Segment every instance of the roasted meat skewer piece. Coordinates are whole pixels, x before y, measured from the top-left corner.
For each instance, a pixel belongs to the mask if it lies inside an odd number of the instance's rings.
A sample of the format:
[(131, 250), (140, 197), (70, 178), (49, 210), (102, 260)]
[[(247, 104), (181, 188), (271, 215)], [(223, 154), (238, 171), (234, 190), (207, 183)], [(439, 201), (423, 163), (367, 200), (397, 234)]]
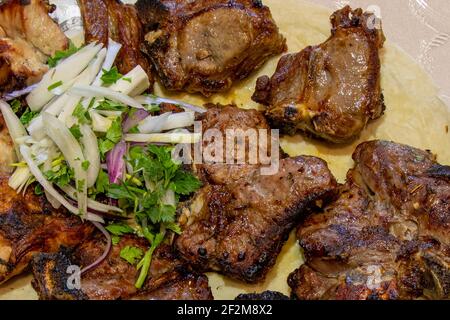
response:
[(379, 52), (383, 45), (384, 37), (381, 28), (377, 28), (375, 17), (372, 13), (364, 13), (361, 9), (351, 10), (348, 6), (331, 15), (332, 34), (328, 40), (320, 45), (307, 47), (301, 52), (283, 56), (279, 62), (276, 72), (271, 78), (264, 76), (258, 79), (253, 100), (267, 106), (266, 114), (273, 126), (291, 134), (302, 131), (335, 143), (342, 143), (350, 141), (358, 137), (370, 119), (377, 119), (383, 114), (384, 106), (380, 83), (380, 63)]
[(205, 300), (212, 299), (212, 294), (208, 285), (208, 279), (203, 275), (195, 273), (179, 260), (169, 245), (163, 245), (154, 252), (147, 282), (143, 288), (139, 290), (134, 286), (139, 273), (136, 267), (120, 257), (121, 250), (127, 246), (141, 249), (144, 253), (147, 248), (148, 242), (144, 239), (133, 236), (124, 236), (117, 245), (114, 245), (108, 257), (94, 269), (82, 275), (79, 289), (67, 286), (72, 283), (66, 270), (71, 266), (76, 265), (81, 268), (94, 262), (102, 253), (105, 247), (104, 238), (101, 234), (97, 234), (74, 250), (64, 249), (57, 253), (51, 254), (41, 254), (36, 256), (32, 264), (34, 279), (32, 283), (41, 299), (80, 300), (90, 299), (95, 300), (135, 299), (140, 300)]
[(8, 177), (2, 176), (0, 180), (0, 284), (24, 271), (35, 254), (43, 252), (56, 252), (60, 246), (73, 247), (85, 240), (93, 231), (93, 226), (89, 223), (83, 223), (79, 218), (69, 214), (64, 210), (56, 210), (46, 201), (44, 196), (39, 197), (34, 194), (34, 190), (30, 187), (24, 195), (19, 194), (8, 186)]
[(25, 1), (15, 0), (7, 0), (0, 4), (0, 96), (4, 94), (38, 82), (49, 68), (46, 65), (48, 57), (54, 55), (56, 51), (66, 49), (68, 45), (68, 40), (55, 22), (48, 15), (52, 8), (46, 1), (38, 0)]
[(446, 299), (450, 298), (450, 167), (439, 165), (431, 154), (408, 146), (382, 141), (374, 141), (361, 144), (354, 153), (355, 167), (349, 171), (346, 184), (341, 188), (338, 200), (325, 208), (323, 213), (310, 216), (298, 229), (298, 237), (306, 258), (306, 263), (289, 276), (289, 284), (298, 298), (303, 299), (412, 299), (421, 298)]
[(199, 92), (206, 95), (229, 89), (234, 81), (244, 79), (271, 57), (286, 50), (285, 39), (279, 32), (268, 7), (262, 5), (261, 1), (251, 0), (202, 0), (198, 1), (176, 0), (139, 0), (136, 4), (139, 14), (147, 33), (145, 37), (149, 55), (165, 87), (170, 90), (185, 90), (189, 92)]
[[(248, 282), (256, 282), (262, 280), (273, 265), (290, 232), (303, 216), (307, 215), (311, 209), (332, 197), (336, 183), (325, 162), (315, 157), (297, 157), (280, 160), (279, 169), (274, 175), (262, 175), (260, 164), (247, 164), (235, 165), (216, 163), (201, 165), (198, 169), (205, 185), (182, 210), (181, 220), (183, 232), (175, 241), (175, 245), (185, 260), (199, 270), (216, 271), (233, 278)], [(227, 129), (243, 127), (246, 131), (252, 126), (259, 128), (267, 127), (264, 117), (255, 110), (244, 110), (228, 106), (221, 108), (211, 108), (203, 117), (202, 125), (204, 129), (213, 127), (225, 133)]]

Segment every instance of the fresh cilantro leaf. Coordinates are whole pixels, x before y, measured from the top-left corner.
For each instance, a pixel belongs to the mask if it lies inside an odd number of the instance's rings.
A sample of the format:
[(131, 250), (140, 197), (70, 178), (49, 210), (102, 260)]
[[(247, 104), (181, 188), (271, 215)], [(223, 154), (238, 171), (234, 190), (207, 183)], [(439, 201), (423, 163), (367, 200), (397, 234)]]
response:
[(69, 184), (74, 177), (74, 173), (72, 169), (67, 166), (66, 162), (62, 162), (57, 168), (56, 166), (56, 170), (51, 170), (44, 172), (44, 174), (49, 181), (61, 187), (63, 187)]
[(60, 60), (61, 60), (70, 56), (75, 53), (79, 50), (72, 42), (73, 41), (69, 41), (69, 47), (67, 50), (61, 51), (56, 51), (55, 55), (54, 56), (49, 58), (48, 61), (48, 65), (52, 68), (56, 66)]
[(116, 111), (120, 111), (124, 112), (128, 110), (128, 107), (125, 105), (121, 103), (115, 102), (107, 99), (103, 99), (105, 100), (100, 101), (98, 106), (96, 108), (97, 110)]
[(87, 171), (88, 170), (90, 166), (90, 162), (87, 160), (83, 162), (82, 163), (82, 167), (84, 171)]
[(133, 265), (137, 263), (142, 257), (144, 253), (143, 254), (143, 250), (137, 247), (129, 246), (127, 246), (122, 249), (120, 253), (120, 257), (125, 260), (129, 263)]
[(83, 136), (80, 130), (80, 126), (78, 125), (74, 125), (69, 129), (73, 136), (78, 140)]
[(54, 83), (48, 87), (48, 91), (52, 91), (54, 89), (63, 85), (63, 82), (61, 81), (59, 81)]
[(103, 84), (108, 85), (115, 84), (123, 75), (119, 73), (117, 67), (115, 66), (108, 70), (102, 69), (103, 71), (103, 73), (101, 77)]
[(44, 190), (42, 186), (38, 183), (37, 185), (36, 183), (34, 190), (35, 194), (39, 196), (44, 194)]
[(175, 218), (176, 209), (174, 206), (159, 204), (161, 205), (150, 207), (148, 210), (148, 215), (152, 223), (157, 224), (155, 223), (164, 222), (174, 222)]
[(120, 241), (120, 236), (114, 235), (111, 236), (112, 243), (113, 245), (117, 245)]
[(121, 236), (125, 234), (130, 234), (134, 233), (134, 229), (129, 226), (129, 225), (122, 223), (113, 223), (115, 224), (111, 224), (105, 227), (111, 234), (117, 236)]
[(78, 103), (74, 110), (72, 114), (75, 118), (77, 118), (79, 123), (82, 124), (89, 124), (91, 121), (88, 111), (85, 109), (81, 103)]
[(99, 173), (95, 186), (97, 193), (105, 193), (109, 186), (109, 178), (107, 173), (102, 170), (100, 170)]
[(183, 195), (188, 195), (196, 191), (200, 188), (202, 184), (199, 179), (192, 174), (183, 170), (178, 170), (175, 175), (169, 186), (175, 193)]
[(160, 111), (161, 109), (159, 105), (157, 104), (151, 104), (149, 105), (143, 105), (145, 106), (147, 111), (151, 113)]
[(104, 139), (100, 139), (99, 142), (99, 149), (101, 153), (102, 157), (104, 157), (107, 152), (113, 149), (116, 144), (119, 143), (122, 138), (122, 130), (121, 121), (120, 117), (118, 118), (112, 122), (112, 124), (108, 130)]
[(14, 99), (10, 104), (12, 109), (14, 113), (18, 113), (20, 110), (22, 106), (20, 101), (16, 99)]
[(25, 126), (27, 126), (33, 119), (39, 115), (39, 112), (34, 112), (27, 108), (20, 118), (21, 123)]
[(168, 229), (179, 235), (182, 232), (180, 226), (176, 223), (172, 222), (168, 222), (164, 224), (166, 228), (167, 229)]

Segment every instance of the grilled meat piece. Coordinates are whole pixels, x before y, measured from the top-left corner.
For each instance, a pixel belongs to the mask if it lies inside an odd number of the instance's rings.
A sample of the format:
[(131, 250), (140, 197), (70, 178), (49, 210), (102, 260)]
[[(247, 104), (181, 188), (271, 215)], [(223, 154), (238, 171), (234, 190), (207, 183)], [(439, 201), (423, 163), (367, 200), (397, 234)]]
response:
[(170, 90), (185, 90), (189, 92), (199, 92), (205, 95), (229, 89), (234, 81), (244, 79), (272, 56), (281, 53), (286, 50), (286, 43), (284, 38), (279, 32), (268, 7), (262, 5), (261, 1), (249, 0), (202, 0), (198, 1), (176, 0), (139, 0), (136, 4), (140, 17), (148, 33), (145, 37), (149, 55), (165, 87)]
[(14, 276), (20, 274), (29, 264), (34, 254), (42, 252), (56, 252), (60, 246), (72, 247), (77, 245), (88, 237), (93, 229), (90, 224), (81, 222), (79, 218), (68, 214), (63, 210), (56, 210), (42, 197), (37, 197), (29, 187), (25, 195), (19, 194), (8, 186), (8, 177), (2, 176), (0, 180), (0, 284)]
[(120, 73), (125, 74), (132, 70), (135, 66), (139, 65), (145, 70), (151, 83), (153, 84), (153, 77), (150, 65), (147, 58), (141, 50), (141, 44), (144, 40), (143, 28), (138, 16), (137, 12), (134, 6), (121, 3), (119, 0), (78, 0), (80, 7), (83, 19), (86, 43), (97, 41), (107, 45), (109, 37), (117, 42), (121, 43), (122, 47), (116, 60), (117, 66)]
[(267, 106), (266, 115), (275, 127), (279, 128), (290, 134), (300, 130), (335, 143), (348, 142), (359, 135), (370, 119), (378, 119), (385, 109), (380, 84), (380, 65), (379, 50), (383, 47), (384, 38), (381, 28), (377, 29), (374, 25), (375, 16), (360, 9), (352, 10), (348, 6), (331, 15), (332, 35), (327, 41), (317, 46), (311, 46), (296, 54), (289, 54), (282, 57), (272, 78), (265, 76), (258, 79), (253, 100)]
[(6, 175), (12, 172), (12, 168), (10, 164), (15, 162), (16, 156), (15, 151), (12, 140), (10, 136), (4, 118), (0, 113), (0, 150), (3, 150), (0, 154), (0, 176)]
[(251, 300), (256, 301), (260, 300), (261, 301), (265, 301), (290, 300), (290, 298), (279, 292), (271, 291), (266, 291), (259, 294), (256, 293), (252, 294), (241, 294), (236, 297), (235, 300)]
[(18, 0), (9, 0), (0, 5), (0, 94), (6, 93), (30, 85), (39, 81), (47, 70), (46, 62), (48, 57), (54, 55), (57, 50), (63, 50), (67, 48), (68, 44), (68, 40), (57, 24), (48, 15), (52, 8), (45, 1), (39, 0), (22, 1)]
[(64, 249), (57, 253), (51, 254), (41, 254), (36, 256), (33, 262), (33, 269), (34, 279), (32, 283), (41, 299), (82, 300), (88, 299), (99, 300), (134, 299), (145, 300), (156, 299), (167, 300), (176, 299), (201, 300), (212, 299), (212, 295), (209, 287), (207, 278), (203, 275), (199, 275), (189, 270), (176, 256), (170, 247), (166, 245), (159, 248), (154, 252), (147, 282), (143, 289), (139, 290), (134, 286), (139, 273), (138, 269), (120, 257), (121, 250), (127, 246), (139, 248), (144, 252), (147, 248), (146, 240), (133, 236), (124, 236), (117, 245), (114, 245), (108, 257), (94, 269), (81, 276), (81, 288), (68, 288), (69, 275), (66, 268), (73, 265), (84, 267), (92, 263), (103, 253), (105, 242), (102, 234), (97, 234), (74, 250), (68, 250)]
[(346, 184), (341, 188), (339, 199), (325, 209), (323, 213), (310, 216), (298, 230), (298, 237), (306, 258), (306, 264), (289, 276), (289, 284), (298, 298), (303, 299), (411, 299), (427, 297), (441, 299), (450, 298), (450, 167), (437, 164), (431, 154), (408, 146), (382, 141), (372, 141), (360, 145), (354, 153), (355, 168), (349, 171)]
[[(197, 192), (192, 201), (183, 208), (180, 220), (184, 232), (176, 239), (175, 245), (185, 259), (198, 270), (218, 271), (230, 277), (249, 282), (256, 282), (263, 279), (273, 264), (289, 234), (301, 217), (307, 214), (318, 201), (326, 201), (333, 193), (336, 183), (325, 162), (313, 157), (299, 157), (280, 160), (278, 172), (273, 175), (261, 175), (261, 165), (255, 164), (230, 165), (221, 163), (200, 165), (200, 170), (205, 186)], [(222, 133), (231, 128), (267, 127), (265, 121), (254, 110), (248, 111), (228, 106), (220, 111), (216, 108), (209, 110), (203, 117), (203, 128), (218, 128)]]

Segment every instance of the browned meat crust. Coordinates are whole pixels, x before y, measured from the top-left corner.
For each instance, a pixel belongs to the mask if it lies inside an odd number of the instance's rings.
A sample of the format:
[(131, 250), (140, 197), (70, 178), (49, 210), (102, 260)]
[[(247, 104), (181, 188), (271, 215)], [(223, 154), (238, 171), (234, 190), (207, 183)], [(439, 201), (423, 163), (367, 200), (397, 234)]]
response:
[(46, 65), (47, 57), (53, 55), (58, 50), (64, 50), (68, 45), (68, 40), (58, 26), (48, 15), (52, 8), (46, 2), (41, 0), (20, 1), (22, 0), (9, 0), (0, 5), (0, 95), (16, 90), (35, 83), (39, 81), (48, 69)]
[(146, 28), (147, 33), (146, 37), (148, 52), (159, 75), (165, 87), (170, 90), (185, 90), (189, 92), (199, 92), (205, 95), (229, 89), (234, 81), (244, 79), (272, 56), (281, 53), (287, 49), (284, 37), (280, 35), (268, 7), (262, 5), (261, 1), (249, 0), (205, 0), (197, 1), (175, 0), (139, 0), (136, 4), (141, 19)]
[[(249, 282), (256, 282), (262, 280), (273, 265), (281, 249), (289, 234), (301, 217), (306, 215), (318, 202), (328, 200), (333, 193), (336, 183), (325, 162), (314, 157), (299, 157), (280, 160), (280, 170), (272, 176), (262, 175), (258, 164), (233, 166), (222, 164), (205, 164), (200, 167), (201, 175), (206, 185), (197, 193), (192, 201), (183, 208), (180, 221), (184, 230), (175, 243), (183, 258), (200, 270), (217, 271), (233, 278)], [(204, 128), (213, 127), (222, 131), (231, 128), (266, 127), (266, 123), (256, 111), (248, 111), (228, 106), (220, 112), (216, 108), (208, 111), (203, 117)]]
[(69, 289), (67, 285), (68, 279), (67, 268), (71, 265), (77, 265), (81, 268), (94, 262), (103, 252), (105, 244), (101, 235), (97, 235), (85, 242), (73, 251), (64, 249), (57, 253), (37, 255), (33, 262), (33, 269), (34, 279), (32, 283), (41, 299), (59, 299), (82, 300), (86, 299), (99, 300), (134, 299), (143, 300), (152, 300), (156, 299), (167, 300), (203, 300), (212, 299), (212, 294), (210, 290), (206, 276), (197, 274), (191, 271), (179, 260), (170, 247), (166, 245), (159, 248), (154, 254), (147, 283), (142, 290), (137, 290), (134, 284), (140, 271), (119, 256), (121, 251), (125, 246), (137, 247), (145, 251), (147, 247), (146, 240), (133, 236), (124, 236), (119, 243), (115, 245), (106, 260), (102, 262), (99, 266), (83, 275), (81, 279), (81, 289)]
[(0, 113), (0, 150), (2, 150), (0, 154), (0, 176), (10, 174), (13, 168), (9, 164), (14, 163), (16, 158), (15, 151), (12, 140), (9, 134), (8, 129), (3, 117)]
[(235, 300), (247, 300), (262, 301), (266, 301), (289, 300), (290, 298), (279, 292), (271, 291), (266, 291), (259, 294), (256, 293), (252, 294), (241, 294), (236, 297)]
[(349, 171), (346, 185), (341, 188), (339, 199), (328, 207), (320, 214), (310, 216), (298, 230), (298, 237), (306, 257), (306, 264), (289, 276), (289, 284), (298, 298), (303, 299), (408, 299), (423, 298), (448, 299), (450, 295), (450, 167), (437, 164), (431, 154), (408, 146), (382, 141), (374, 141), (361, 144), (354, 153), (355, 168)]
[(265, 76), (258, 79), (253, 100), (268, 106), (266, 114), (274, 126), (292, 134), (299, 130), (307, 132), (321, 138), (337, 143), (347, 142), (359, 136), (369, 120), (379, 118), (385, 109), (380, 84), (380, 64), (379, 51), (384, 41), (382, 30), (371, 26), (372, 20), (374, 16), (359, 9), (353, 11), (348, 6), (331, 15), (332, 35), (327, 41), (317, 46), (311, 46), (296, 54), (289, 54), (282, 57), (272, 78)]
[(116, 60), (118, 69), (120, 73), (125, 74), (132, 70), (135, 66), (139, 65), (145, 70), (152, 85), (154, 81), (150, 65), (145, 55), (141, 50), (141, 44), (144, 40), (143, 28), (138, 16), (135, 6), (122, 4), (119, 0), (78, 0), (81, 9), (84, 25), (86, 42), (98, 41), (106, 45), (108, 42), (108, 38), (112, 38), (113, 40), (122, 44), (122, 47)]
[(81, 222), (79, 218), (68, 214), (63, 210), (56, 210), (51, 207), (44, 198), (35, 196), (31, 186), (24, 195), (18, 194), (8, 186), (8, 177), (0, 177), (0, 284), (23, 271), (28, 265), (34, 254), (42, 252), (56, 252), (60, 246), (72, 247), (77, 245), (88, 237), (93, 229), (90, 224)]

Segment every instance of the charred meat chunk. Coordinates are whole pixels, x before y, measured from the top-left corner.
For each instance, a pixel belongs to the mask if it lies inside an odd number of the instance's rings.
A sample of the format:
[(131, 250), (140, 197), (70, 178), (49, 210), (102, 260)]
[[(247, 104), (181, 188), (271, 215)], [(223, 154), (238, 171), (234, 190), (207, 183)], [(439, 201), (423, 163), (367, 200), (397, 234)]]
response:
[(120, 73), (126, 74), (139, 64), (146, 72), (152, 85), (153, 83), (153, 77), (150, 65), (146, 56), (141, 50), (141, 44), (144, 40), (143, 27), (138, 17), (138, 14), (134, 6), (124, 4), (118, 0), (78, 0), (83, 18), (85, 37), (87, 43), (95, 41), (108, 45), (109, 38), (123, 45), (116, 60), (117, 67)]
[(39, 81), (48, 69), (46, 64), (48, 57), (54, 55), (56, 51), (66, 49), (68, 45), (68, 40), (57, 24), (48, 15), (52, 8), (46, 1), (40, 0), (21, 1), (19, 0), (7, 0), (0, 4), (0, 95), (23, 88)]
[(55, 210), (43, 197), (39, 197), (34, 194), (34, 190), (30, 187), (24, 195), (18, 193), (8, 186), (8, 177), (0, 177), (0, 284), (14, 276), (19, 274), (27, 268), (33, 256), (38, 253), (47, 252), (55, 252), (59, 250), (60, 246), (73, 247), (85, 240), (93, 231), (91, 224), (82, 222), (79, 218), (69, 214), (64, 210)]
[(81, 288), (74, 288), (68, 285), (70, 273), (67, 272), (69, 266), (76, 265), (82, 268), (94, 262), (102, 254), (106, 244), (102, 234), (97, 234), (73, 250), (63, 249), (56, 253), (50, 254), (41, 254), (36, 256), (32, 265), (34, 279), (32, 283), (39, 295), (40, 299), (51, 300), (110, 300), (125, 299), (148, 300), (205, 300), (212, 299), (212, 294), (208, 285), (208, 280), (205, 275), (200, 275), (188, 269), (177, 257), (170, 246), (165, 245), (157, 249), (153, 256), (148, 279), (144, 287), (138, 290), (135, 285), (139, 272), (136, 267), (120, 257), (122, 249), (128, 246), (141, 249), (144, 253), (147, 248), (146, 240), (133, 236), (124, 236), (117, 245), (114, 245), (107, 258), (96, 267), (82, 275), (80, 281)]
[(198, 1), (176, 0), (140, 0), (135, 3), (147, 33), (145, 37), (148, 53), (165, 87), (170, 90), (185, 90), (189, 92), (199, 92), (205, 95), (229, 89), (234, 81), (244, 79), (272, 56), (283, 52), (286, 48), (285, 40), (279, 32), (268, 7), (261, 5), (260, 1), (244, 0), (231, 1), (227, 0), (202, 0)]
[[(193, 199), (183, 207), (180, 219), (183, 231), (174, 243), (184, 259), (196, 268), (206, 271), (216, 271), (233, 278), (248, 282), (256, 282), (262, 280), (273, 265), (290, 232), (302, 217), (308, 214), (313, 207), (323, 201), (327, 201), (332, 195), (336, 186), (336, 182), (324, 161), (313, 157), (298, 157), (279, 160), (279, 170), (271, 175), (263, 175), (260, 164), (244, 164), (235, 166), (221, 163), (203, 164), (201, 168), (202, 178), (205, 183), (203, 188), (197, 192)], [(214, 127), (224, 133), (229, 128), (236, 126), (248, 127), (253, 125), (257, 128), (266, 126), (264, 118), (252, 117), (256, 112), (228, 106), (223, 109), (224, 113), (218, 113), (218, 109), (211, 109), (204, 115), (203, 128)], [(245, 122), (246, 117), (254, 119)]]
[(346, 184), (341, 188), (338, 200), (325, 208), (323, 213), (310, 216), (298, 229), (298, 237), (306, 258), (306, 264), (291, 274), (288, 282), (296, 296), (301, 299), (414, 299), (419, 298), (448, 299), (450, 295), (450, 183), (449, 175), (450, 167), (439, 165), (430, 153), (407, 146), (385, 141), (373, 141), (361, 144), (354, 153), (355, 167), (349, 171)]
[(272, 78), (265, 76), (258, 79), (253, 100), (267, 106), (266, 114), (273, 125), (289, 134), (302, 131), (335, 143), (344, 143), (357, 138), (370, 119), (377, 119), (383, 114), (384, 106), (380, 83), (380, 65), (379, 50), (383, 47), (384, 37), (381, 29), (376, 28), (375, 17), (372, 13), (363, 13), (362, 9), (351, 10), (348, 6), (331, 15), (332, 35), (328, 40), (320, 45), (308, 47), (298, 53), (285, 55), (280, 60), (276, 71)]
[(239, 300), (258, 301), (273, 301), (290, 300), (290, 298), (279, 292), (271, 291), (266, 291), (259, 294), (256, 293), (252, 294), (241, 294), (236, 297), (235, 300)]

